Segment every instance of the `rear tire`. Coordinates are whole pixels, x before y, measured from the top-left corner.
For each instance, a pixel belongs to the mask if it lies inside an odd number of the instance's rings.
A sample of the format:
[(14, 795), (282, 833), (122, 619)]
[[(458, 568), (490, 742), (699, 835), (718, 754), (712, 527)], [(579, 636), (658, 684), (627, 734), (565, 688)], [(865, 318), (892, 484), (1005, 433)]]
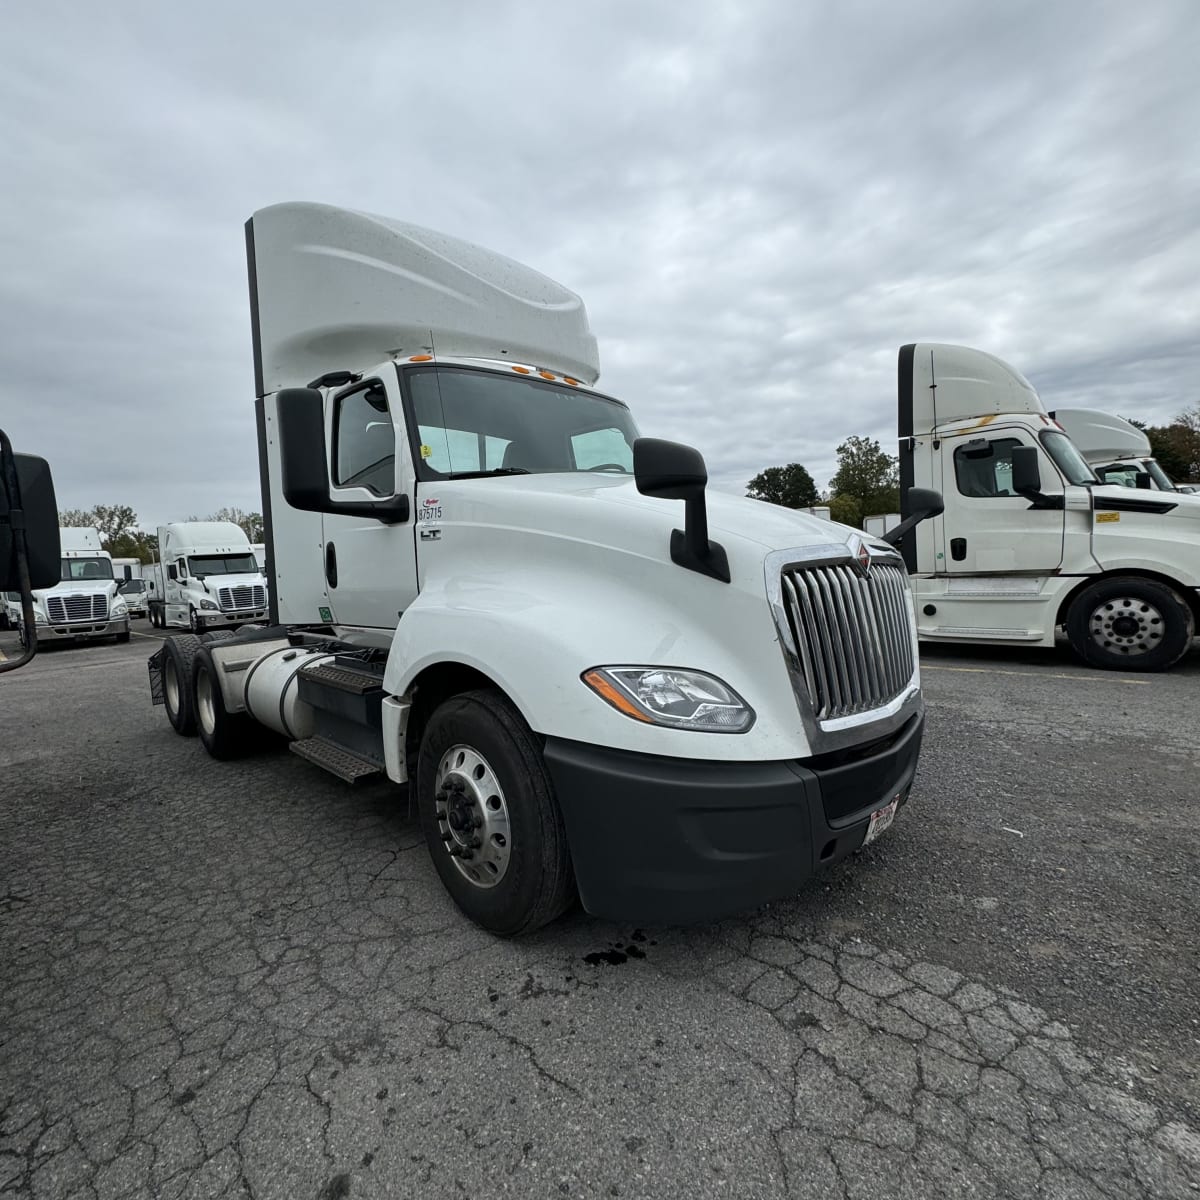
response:
[(169, 721), (176, 732), (182, 736), (192, 736), (196, 733), (195, 712), (193, 698), (193, 663), (201, 644), (198, 638), (189, 634), (169, 635), (164, 641), (164, 653), (161, 668), (164, 705)]
[(1175, 664), (1190, 648), (1195, 630), (1194, 615), (1186, 602), (1172, 587), (1146, 578), (1116, 576), (1100, 580), (1084, 589), (1073, 601), (1067, 614), (1066, 629), (1073, 650), (1088, 665), (1104, 669), (1132, 671), (1162, 671)]
[(426, 842), (441, 880), (460, 909), (479, 926), (506, 938), (534, 931), (563, 913), (575, 899), (575, 884), (565, 827), (538, 742), (512, 704), (496, 690), (477, 690), (450, 698), (436, 709), (422, 735), (416, 781), (417, 807)]
[(198, 737), (208, 753), (217, 760), (230, 760), (241, 756), (248, 750), (255, 723), (247, 714), (226, 712), (216, 665), (209, 645), (201, 645), (194, 658), (192, 672), (192, 697)]
[(209, 644), (231, 640), (236, 634), (236, 630), (226, 629), (218, 629), (202, 635), (202, 641)]

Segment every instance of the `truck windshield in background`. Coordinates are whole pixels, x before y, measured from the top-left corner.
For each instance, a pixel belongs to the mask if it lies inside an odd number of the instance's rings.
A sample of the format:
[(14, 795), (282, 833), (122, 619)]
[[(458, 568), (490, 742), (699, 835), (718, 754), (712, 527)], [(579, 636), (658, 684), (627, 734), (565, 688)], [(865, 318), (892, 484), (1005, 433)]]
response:
[(140, 579), (131, 579), (120, 584), (118, 590), (120, 594), (127, 595), (139, 594), (143, 593), (147, 590), (145, 581)]
[(61, 560), (61, 581), (72, 582), (88, 580), (114, 579), (112, 564), (109, 559), (98, 557), (78, 557)]
[(413, 455), (419, 478), (430, 481), (461, 473), (492, 472), (539, 473), (605, 470), (633, 473), (632, 445), (639, 433), (627, 408), (621, 402), (560, 383), (465, 369), (443, 367), (408, 372), (409, 428), (416, 431)]
[(236, 555), (194, 555), (187, 558), (189, 573), (196, 578), (201, 579), (211, 575), (257, 574), (259, 570), (256, 559), (253, 554), (238, 554)]

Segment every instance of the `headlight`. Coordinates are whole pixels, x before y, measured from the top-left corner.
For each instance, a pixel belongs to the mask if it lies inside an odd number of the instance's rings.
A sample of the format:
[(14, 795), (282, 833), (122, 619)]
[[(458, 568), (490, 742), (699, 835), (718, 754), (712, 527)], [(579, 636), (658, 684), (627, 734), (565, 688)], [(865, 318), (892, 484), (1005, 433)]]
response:
[(49, 623), (47, 618), (44, 613), (35, 609), (35, 624), (40, 625), (44, 625)]
[(200, 608), (203, 610), (218, 610), (218, 605), (210, 599), (206, 598), (201, 598), (200, 603)]
[(111, 615), (118, 616), (127, 614), (129, 608), (124, 600), (117, 600), (113, 605), (111, 611)]
[(708, 732), (744, 733), (751, 727), (755, 718), (753, 710), (734, 690), (713, 676), (698, 671), (674, 668), (614, 666), (591, 669), (583, 674), (583, 682), (610, 705), (633, 719), (662, 726)]

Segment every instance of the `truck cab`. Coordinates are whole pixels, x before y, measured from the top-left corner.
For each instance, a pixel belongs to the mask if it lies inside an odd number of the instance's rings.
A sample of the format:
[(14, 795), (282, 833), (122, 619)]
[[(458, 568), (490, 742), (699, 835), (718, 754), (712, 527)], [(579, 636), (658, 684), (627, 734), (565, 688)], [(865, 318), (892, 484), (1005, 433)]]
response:
[[(91, 640), (113, 637), (119, 642), (128, 642), (130, 638), (128, 607), (124, 598), (119, 595), (110, 553), (102, 549), (99, 532), (93, 528), (64, 527), (58, 532), (61, 547), (60, 580), (53, 588), (33, 590), (33, 611), (39, 639), (48, 642), (59, 640)], [(16, 623), (22, 644), (27, 640), (27, 633), (23, 620)], [(10, 613), (20, 605), (9, 603)]]
[(233, 522), (178, 522), (158, 528), (159, 565), (151, 574), (151, 608), (158, 626), (189, 628), (196, 633), (261, 621), (267, 616), (266, 582), (244, 531)]
[(1175, 492), (1177, 487), (1152, 455), (1150, 442), (1145, 432), (1121, 417), (1095, 410), (1077, 409), (1057, 409), (1049, 414), (1070, 437), (1101, 481), (1105, 483), (1148, 490)]
[(1173, 665), (1190, 649), (1200, 608), (1200, 499), (1182, 494), (1137, 490), (1101, 481), (1066, 431), (1047, 413), (1035, 389), (1014, 368), (984, 351), (924, 342), (901, 348), (899, 359), (899, 415), (902, 510), (909, 487), (937, 487), (945, 497), (945, 511), (904, 540), (903, 548), (913, 579), (921, 638), (933, 641), (1053, 646), (1061, 629), (1077, 653), (1092, 666), (1128, 670), (1160, 670)]
[(903, 563), (891, 545), (822, 519), (739, 498), (707, 495), (704, 460), (693, 448), (642, 436), (627, 403), (598, 389), (599, 355), (579, 296), (503, 255), (403, 222), (311, 204), (284, 204), (255, 213), (247, 233), (263, 508), (270, 568), (269, 625), (216, 643), (171, 636), (151, 661), (151, 685), (177, 732), (194, 732), (216, 758), (241, 753), (267, 726), (300, 756), (349, 783), (375, 778), (405, 786), (439, 876), (462, 911), (485, 928), (509, 936), (548, 922), (577, 896), (588, 911), (621, 920), (709, 920), (793, 892), (801, 880), (881, 835), (909, 795), (924, 722), (912, 608)]

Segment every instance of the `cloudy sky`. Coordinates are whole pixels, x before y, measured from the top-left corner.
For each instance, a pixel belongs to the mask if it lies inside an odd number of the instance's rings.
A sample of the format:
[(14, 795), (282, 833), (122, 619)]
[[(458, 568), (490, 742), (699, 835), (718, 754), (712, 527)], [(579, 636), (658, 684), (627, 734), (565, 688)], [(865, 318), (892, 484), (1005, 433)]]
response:
[(1200, 5), (1197, 0), (811, 1), (572, 2), (164, 3), (12, 1), (0, 7), (0, 422), (21, 448), (51, 458), (61, 507), (129, 502), (147, 526), (228, 505), (259, 509), (242, 224), (254, 209), (286, 199), (311, 199), (399, 217), (491, 246), (560, 280), (584, 296), (601, 349), (602, 387), (630, 401), (644, 432), (690, 441), (704, 450), (715, 486), (737, 490), (763, 466), (799, 460), (825, 485), (841, 438), (860, 432), (894, 445), (895, 349), (918, 339), (968, 342), (1010, 359), (1053, 405), (1086, 405), (1160, 421), (1200, 398)]

